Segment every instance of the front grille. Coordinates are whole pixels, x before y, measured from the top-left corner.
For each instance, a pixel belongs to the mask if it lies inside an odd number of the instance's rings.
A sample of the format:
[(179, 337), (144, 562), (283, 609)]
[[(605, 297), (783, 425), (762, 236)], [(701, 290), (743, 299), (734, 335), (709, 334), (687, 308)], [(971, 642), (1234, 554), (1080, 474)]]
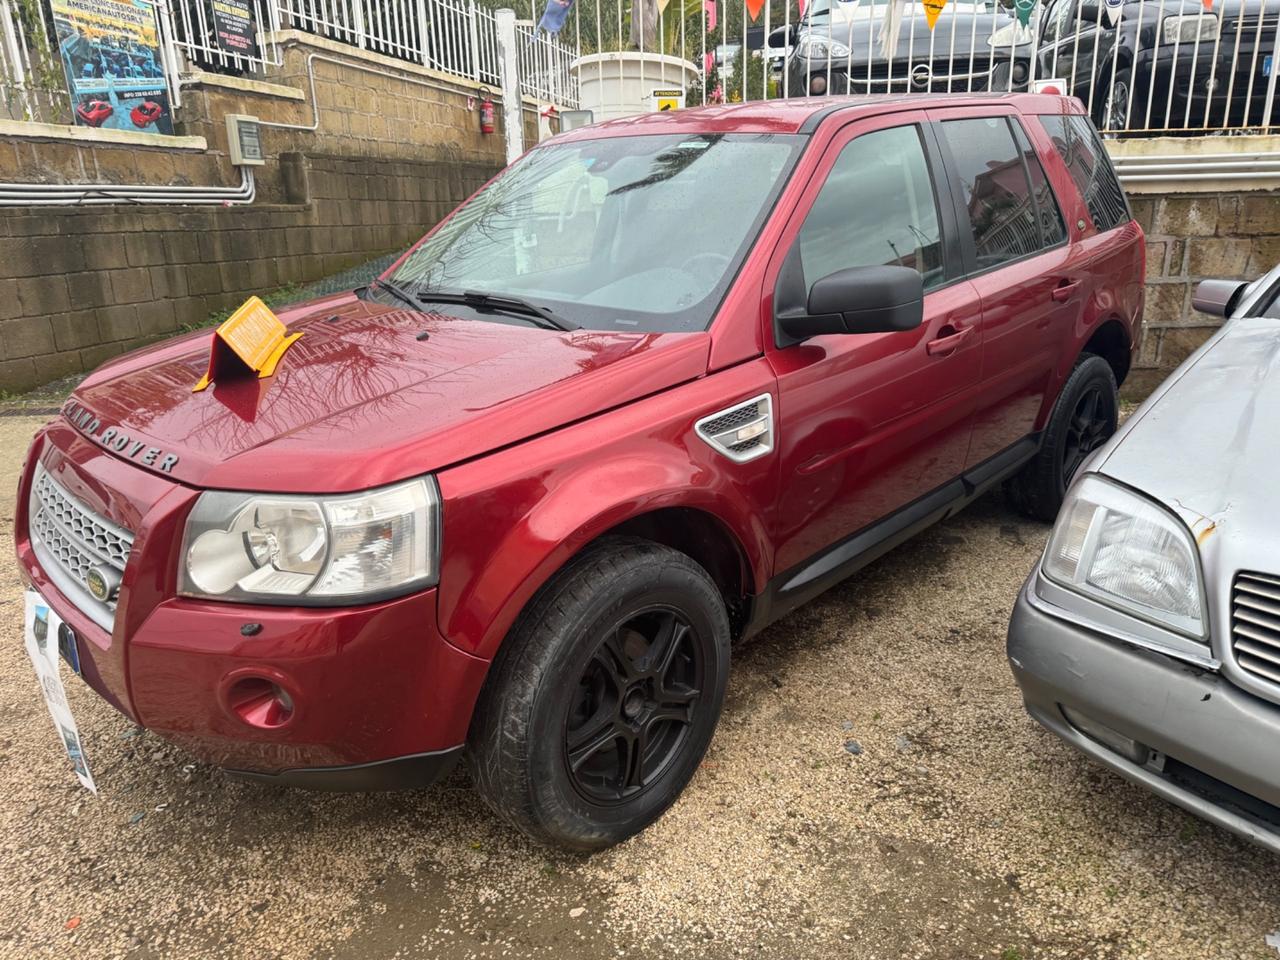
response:
[(84, 584), (92, 566), (108, 566), (122, 576), (132, 549), (133, 533), (94, 513), (52, 477), (41, 464), (36, 464), (29, 506), (29, 530), (37, 555), (50, 578), (81, 610), (106, 629), (110, 629), (114, 619), (115, 602), (102, 603), (91, 596)]
[(975, 56), (972, 63), (967, 55), (957, 54), (954, 61), (949, 58), (939, 58), (931, 62), (927, 59), (912, 61), (896, 60), (891, 63), (881, 60), (853, 64), (849, 74), (850, 86), (858, 90), (878, 91), (955, 92), (981, 91), (985, 88), (991, 68), (990, 58)]
[(1238, 665), (1247, 672), (1274, 683), (1280, 684), (1280, 577), (1258, 573), (1242, 572), (1237, 575), (1233, 589), (1232, 604), (1232, 649)]

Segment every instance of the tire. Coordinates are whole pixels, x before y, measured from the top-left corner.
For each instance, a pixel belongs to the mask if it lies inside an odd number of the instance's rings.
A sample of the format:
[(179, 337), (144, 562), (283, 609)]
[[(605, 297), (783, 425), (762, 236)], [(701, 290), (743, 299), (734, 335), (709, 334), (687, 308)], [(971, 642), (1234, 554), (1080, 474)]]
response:
[(1102, 138), (1117, 138), (1124, 129), (1126, 113), (1132, 118), (1133, 107), (1129, 102), (1137, 95), (1134, 89), (1132, 67), (1122, 60), (1115, 66), (1114, 84), (1111, 77), (1112, 63), (1109, 59), (1098, 72), (1098, 81), (1094, 84), (1095, 98), (1091, 120)]
[[(506, 640), (478, 702), (468, 743), (468, 757), (476, 787), (489, 806), (523, 833), (544, 844), (580, 852), (603, 849), (628, 838), (652, 823), (676, 800), (698, 766), (710, 742), (721, 711), (729, 668), (730, 627), (721, 593), (706, 571), (686, 555), (647, 541), (612, 537), (583, 552), (540, 591)], [(665, 664), (656, 664), (661, 640), (667, 638)]]
[(1114, 374), (1109, 364), (1097, 355), (1085, 353), (1081, 355), (1061, 391), (1045, 428), (1038, 453), (1007, 485), (1008, 494), (1018, 509), (1036, 520), (1051, 521), (1056, 517), (1072, 477), (1084, 460), (1114, 434), (1118, 420), (1118, 390)]

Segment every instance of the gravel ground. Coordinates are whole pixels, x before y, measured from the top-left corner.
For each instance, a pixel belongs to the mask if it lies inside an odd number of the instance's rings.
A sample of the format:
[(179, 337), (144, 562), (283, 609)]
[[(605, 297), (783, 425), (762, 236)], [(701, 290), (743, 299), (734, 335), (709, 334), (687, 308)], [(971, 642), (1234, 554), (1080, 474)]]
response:
[(991, 495), (772, 628), (737, 654), (725, 715), (706, 762), (673, 810), (642, 836), (589, 860), (559, 856), (514, 837), (481, 807), (461, 772), (431, 792), (361, 796), (309, 794), (234, 783), (131, 725), (72, 678), (67, 689), (101, 793), (96, 799), (75, 785), (21, 646), (19, 581), (12, 559), (12, 490), (36, 417), (0, 416), (0, 873), (0, 957), (555, 957), (565, 960), (614, 957), (959, 958), (1226, 958), (1278, 956), (1263, 937), (1280, 926), (1276, 859), (1144, 793), (1071, 752), (1027, 719), (1005, 663), (1002, 638), (1015, 592), (1043, 546), (1048, 527), (1022, 520)]

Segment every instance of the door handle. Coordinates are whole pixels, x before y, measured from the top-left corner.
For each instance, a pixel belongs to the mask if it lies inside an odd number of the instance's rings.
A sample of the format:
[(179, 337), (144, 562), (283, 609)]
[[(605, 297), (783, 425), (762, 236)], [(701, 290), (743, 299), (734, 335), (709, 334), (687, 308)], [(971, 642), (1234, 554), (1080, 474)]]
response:
[(974, 328), (970, 327), (957, 330), (949, 325), (942, 327), (944, 331), (949, 329), (954, 331), (948, 335), (942, 336), (930, 341), (926, 345), (926, 351), (929, 356), (949, 355), (959, 348), (971, 334)]
[(1053, 301), (1062, 303), (1068, 301), (1080, 285), (1080, 281), (1063, 281), (1052, 291), (1051, 296)]

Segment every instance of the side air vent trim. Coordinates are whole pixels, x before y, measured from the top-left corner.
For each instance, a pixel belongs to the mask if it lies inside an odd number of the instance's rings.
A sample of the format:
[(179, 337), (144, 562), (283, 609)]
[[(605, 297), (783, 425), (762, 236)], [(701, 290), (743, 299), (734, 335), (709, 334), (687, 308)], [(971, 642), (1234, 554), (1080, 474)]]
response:
[(700, 438), (719, 453), (738, 463), (745, 463), (770, 453), (774, 448), (774, 427), (771, 396), (766, 393), (704, 417), (695, 422), (694, 429)]

